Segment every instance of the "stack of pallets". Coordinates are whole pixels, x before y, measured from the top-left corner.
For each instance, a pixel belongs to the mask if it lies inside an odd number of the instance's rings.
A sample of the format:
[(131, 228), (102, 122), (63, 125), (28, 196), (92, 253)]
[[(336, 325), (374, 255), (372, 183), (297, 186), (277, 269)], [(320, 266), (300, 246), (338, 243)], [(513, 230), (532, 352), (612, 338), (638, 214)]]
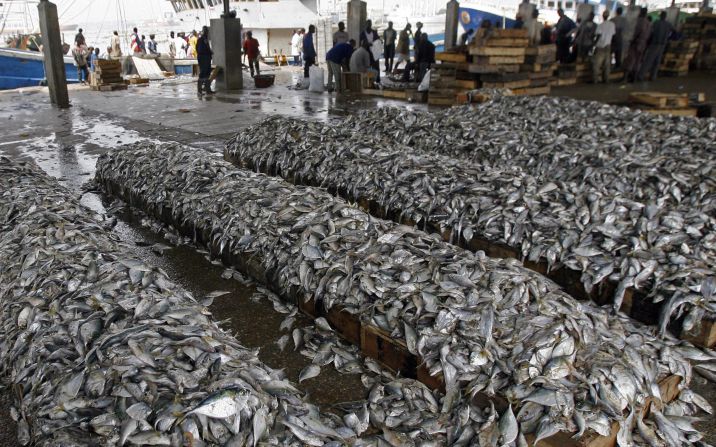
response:
[(121, 62), (118, 60), (103, 60), (101, 59), (96, 61), (96, 66), (91, 81), (90, 86), (92, 90), (105, 91), (109, 91), (126, 89), (127, 85), (121, 74)]
[(682, 32), (685, 39), (698, 41), (698, 47), (692, 62), (692, 67), (697, 69), (712, 70), (716, 69), (716, 14), (704, 13), (699, 13), (686, 19), (683, 26)]
[(490, 89), (510, 89), (515, 95), (530, 95), (549, 94), (555, 67), (556, 49), (554, 45), (529, 46), (529, 41), (526, 29), (479, 29), (469, 47), (437, 54), (436, 58), (438, 62), (431, 70), (430, 91), (428, 102), (435, 105), (445, 105), (454, 104), (457, 96), (460, 102), (466, 102), (465, 93), (479, 88)]
[(557, 67), (556, 58), (556, 45), (551, 44), (547, 45), (541, 45), (531, 46), (527, 48), (525, 62), (521, 67), (520, 72), (529, 74), (530, 84), (527, 88), (529, 92), (514, 91), (515, 94), (548, 94), (550, 91), (550, 87), (555, 79), (554, 74)]
[(455, 104), (457, 97), (480, 87), (480, 81), (478, 76), (468, 71), (470, 57), (464, 49), (438, 53), (436, 55), (437, 63), (431, 68), (430, 89), (428, 97), (428, 103), (434, 105), (450, 105)]
[(699, 47), (699, 41), (688, 39), (679, 41), (670, 41), (664, 54), (660, 68), (660, 75), (665, 76), (685, 76), (689, 71), (689, 66)]

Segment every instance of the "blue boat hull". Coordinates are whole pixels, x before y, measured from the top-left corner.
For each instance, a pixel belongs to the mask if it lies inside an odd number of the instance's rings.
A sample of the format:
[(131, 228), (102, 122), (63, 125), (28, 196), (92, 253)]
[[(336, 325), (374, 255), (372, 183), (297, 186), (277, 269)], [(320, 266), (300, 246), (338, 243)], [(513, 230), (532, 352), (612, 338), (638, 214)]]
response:
[[(4, 90), (41, 85), (45, 78), (45, 72), (41, 54), (34, 52), (19, 50), (0, 49), (0, 90)], [(65, 66), (66, 76), (68, 83), (78, 83), (77, 70), (73, 63), (68, 62), (68, 58), (65, 58)]]
[[(503, 16), (488, 12), (476, 9), (462, 7), (464, 8), (459, 8), (459, 22), (465, 32), (470, 29), (479, 29), (484, 21), (490, 21), (494, 27), (496, 22), (502, 26), (503, 20)], [(514, 26), (515, 20), (511, 18), (504, 18), (506, 28), (511, 28)]]

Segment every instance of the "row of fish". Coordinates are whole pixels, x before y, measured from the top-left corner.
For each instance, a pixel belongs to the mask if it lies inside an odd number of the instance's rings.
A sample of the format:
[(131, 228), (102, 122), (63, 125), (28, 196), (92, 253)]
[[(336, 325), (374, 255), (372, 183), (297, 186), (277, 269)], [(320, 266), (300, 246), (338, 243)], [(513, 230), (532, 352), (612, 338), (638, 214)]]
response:
[[(604, 309), (572, 299), (546, 278), (526, 269), (517, 260), (487, 258), (482, 252), (471, 253), (414, 228), (375, 218), (320, 189), (290, 185), (282, 180), (242, 170), (203, 151), (174, 145), (140, 145), (100, 156), (97, 166), (97, 184), (126, 198), (140, 198), (148, 214), (160, 216), (191, 233), (205, 235), (214, 254), (232, 254), (234, 259), (253, 258), (261, 262), (266, 283), (281, 296), (314, 298), (328, 308), (337, 306), (360, 317), (362, 323), (382, 329), (404, 342), (410, 352), (418, 356), (433, 375), (442, 375), (447, 393), (436, 401), (443, 420), (450, 421), (449, 439), (469, 446), (488, 430), (472, 426), (478, 420), (492, 428), (483, 445), (510, 445), (528, 435), (543, 439), (563, 430), (581, 436), (588, 431), (608, 435), (614, 422), (620, 424), (620, 445), (633, 442), (663, 444), (697, 442), (700, 436), (668, 420), (676, 416), (659, 405), (662, 396), (658, 383), (676, 375), (689, 400), (678, 409), (694, 404), (710, 412), (708, 404), (688, 390), (694, 360), (707, 377), (714, 368), (714, 352), (702, 351), (668, 336), (658, 341), (651, 330), (622, 316), (614, 316)], [(499, 396), (511, 404), (506, 416), (484, 408), (471, 413), (475, 396)], [(427, 433), (416, 429), (409, 411), (402, 422), (391, 419), (392, 431), (414, 439)], [(646, 419), (642, 411), (651, 401), (658, 403)], [(304, 379), (317, 373), (316, 368), (305, 371)], [(401, 394), (393, 387), (388, 394)], [(417, 393), (413, 388), (402, 397)]]
[[(570, 100), (522, 98), (505, 96), (476, 109), (468, 108), (436, 113), (414, 112), (388, 108), (358, 114), (330, 124), (274, 117), (241, 132), (226, 144), (226, 159), (303, 184), (323, 186), (349, 199), (373, 201), (398, 220), (443, 234), (449, 232), (451, 241), (467, 247), (476, 236), (512, 247), (527, 261), (545, 261), (550, 269), (563, 265), (580, 273), (587, 294), (606, 279), (617, 284), (612, 305), (618, 311), (628, 289), (636, 289), (661, 303), (660, 331), (663, 335), (670, 322), (683, 316), (683, 330), (698, 334), (704, 317), (716, 314), (716, 277), (712, 266), (716, 263), (716, 204), (713, 153), (716, 126), (712, 120), (696, 125), (676, 121), (674, 135), (661, 144), (635, 133), (630, 147), (618, 142), (614, 128), (622, 125), (616, 118), (638, 117), (648, 123), (642, 115), (609, 106), (599, 106), (603, 120), (589, 120), (586, 114), (549, 121), (555, 114), (541, 113), (542, 109), (577, 108)], [(576, 138), (578, 130), (589, 133), (594, 126), (594, 141)], [(526, 114), (527, 127), (515, 125)], [(643, 132), (655, 132), (653, 126), (642, 126)], [(528, 108), (537, 108), (534, 114), (524, 113)]]
[(23, 445), (73, 446), (98, 445), (233, 445), (305, 445), (317, 429), (325, 432), (320, 444), (343, 445), (345, 436), (355, 437), (339, 418), (321, 415), (280, 372), (261, 364), (255, 351), (246, 348), (212, 322), (206, 309), (212, 297), (200, 302), (168, 279), (165, 273), (134, 258), (129, 249), (106, 229), (107, 222), (82, 206), (64, 188), (33, 165), (14, 162), (2, 156), (0, 163), (0, 350), (2, 373), (11, 384), (18, 406), (11, 411), (18, 424), (18, 441)]

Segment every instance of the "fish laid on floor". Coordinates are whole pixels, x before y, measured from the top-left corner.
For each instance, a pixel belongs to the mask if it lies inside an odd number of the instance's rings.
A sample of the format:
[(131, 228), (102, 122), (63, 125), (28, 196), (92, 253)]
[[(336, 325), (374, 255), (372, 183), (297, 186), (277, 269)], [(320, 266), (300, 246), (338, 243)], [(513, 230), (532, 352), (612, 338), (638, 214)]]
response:
[[(203, 305), (174, 283), (161, 271), (134, 258), (131, 248), (120, 242), (117, 236), (106, 231), (100, 216), (81, 206), (71, 193), (33, 165), (0, 157), (0, 353), (2, 374), (13, 386), (17, 408), (11, 411), (18, 423), (18, 441), (23, 444), (55, 446), (126, 445), (214, 445), (301, 444), (300, 438), (284, 425), (286, 421), (325, 443), (346, 441), (334, 429), (345, 427), (338, 415), (321, 415), (284, 376), (260, 362), (255, 351), (246, 348), (212, 321)], [(329, 434), (316, 434), (311, 427), (313, 423), (332, 428)], [(208, 296), (208, 300), (226, 293), (216, 291)]]
[[(176, 145), (139, 145), (103, 155), (98, 162), (97, 183), (127, 198), (137, 198), (148, 213), (165, 217), (169, 213), (153, 213), (155, 209), (168, 210), (185, 227), (202, 236), (214, 255), (256, 260), (266, 285), (283, 297), (318, 298), (327, 309), (337, 306), (360, 318), (363, 324), (376, 327), (409, 344), (431, 374), (443, 376), (447, 393), (435, 402), (449, 424), (448, 436), (466, 446), (479, 440), (488, 446), (509, 438), (518, 443), (529, 433), (544, 438), (561, 431), (580, 434), (590, 430), (608, 434), (613, 422), (622, 425), (622, 439), (638, 437), (629, 415), (642, 410), (649, 397), (660, 397), (658, 382), (672, 375), (681, 379), (680, 388), (687, 390), (692, 374), (692, 346), (668, 336), (656, 340), (652, 329), (592, 304), (575, 301), (544, 277), (523, 267), (517, 260), (488, 258), (482, 252), (472, 253), (408, 226), (377, 219), (320, 189), (294, 186), (277, 179), (239, 169), (205, 152)], [(340, 372), (360, 372), (364, 368), (352, 354), (334, 346), (314, 346), (303, 328), (292, 328), (293, 349), (313, 357), (318, 368), (331, 362)], [(376, 415), (385, 436), (393, 440), (417, 438), (404, 425), (421, 416), (393, 411)], [(478, 423), (470, 417), (472, 396), (479, 395), (507, 399), (519, 428), (516, 437), (511, 414), (481, 407)], [(384, 385), (372, 394), (378, 403), (380, 393), (409, 396), (415, 389)], [(288, 422), (289, 429), (310, 445), (317, 440)], [(274, 307), (289, 315), (294, 309), (274, 301)], [(643, 424), (655, 428), (658, 421), (650, 416)], [(320, 319), (315, 330), (331, 329)], [(305, 370), (311, 376), (317, 369)]]
[(626, 109), (559, 98), (506, 97), (482, 105), (436, 112), (414, 112), (393, 108), (370, 110), (327, 124), (274, 116), (239, 133), (227, 145), (225, 155), (233, 161), (270, 174), (278, 174), (298, 184), (319, 185), (359, 203), (374, 202), (390, 217), (442, 235), (449, 231), (450, 241), (467, 246), (476, 236), (514, 248), (515, 256), (531, 261), (544, 261), (550, 270), (565, 266), (580, 273), (587, 294), (607, 279), (617, 286), (612, 300), (615, 311), (621, 308), (627, 289), (637, 289), (662, 307), (658, 325), (662, 335), (670, 322), (683, 318), (683, 329), (698, 335), (701, 322), (716, 316), (716, 272), (716, 165), (712, 156), (716, 146), (716, 125), (713, 120), (659, 117)]

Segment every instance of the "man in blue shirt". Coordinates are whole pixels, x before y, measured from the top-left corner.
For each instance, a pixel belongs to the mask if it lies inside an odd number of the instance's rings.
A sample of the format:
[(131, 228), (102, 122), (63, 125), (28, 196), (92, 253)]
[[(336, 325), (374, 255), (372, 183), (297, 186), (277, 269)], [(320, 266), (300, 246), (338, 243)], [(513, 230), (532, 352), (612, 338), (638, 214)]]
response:
[(91, 72), (95, 72), (95, 70), (97, 63), (98, 58), (99, 60), (99, 55), (100, 51), (99, 48), (96, 48), (91, 51), (89, 59), (90, 69)]
[(334, 87), (334, 77), (335, 79), (335, 88), (337, 92), (343, 92), (342, 77), (341, 75), (343, 66), (347, 65), (353, 52), (355, 40), (351, 39), (348, 43), (339, 43), (326, 53), (326, 58), (328, 65), (328, 88), (330, 92)]
[(308, 31), (303, 39), (303, 57), (305, 62), (304, 69), (304, 79), (309, 77), (310, 66), (315, 65), (317, 54), (314, 45), (313, 38), (315, 31), (315, 26), (310, 24)]

